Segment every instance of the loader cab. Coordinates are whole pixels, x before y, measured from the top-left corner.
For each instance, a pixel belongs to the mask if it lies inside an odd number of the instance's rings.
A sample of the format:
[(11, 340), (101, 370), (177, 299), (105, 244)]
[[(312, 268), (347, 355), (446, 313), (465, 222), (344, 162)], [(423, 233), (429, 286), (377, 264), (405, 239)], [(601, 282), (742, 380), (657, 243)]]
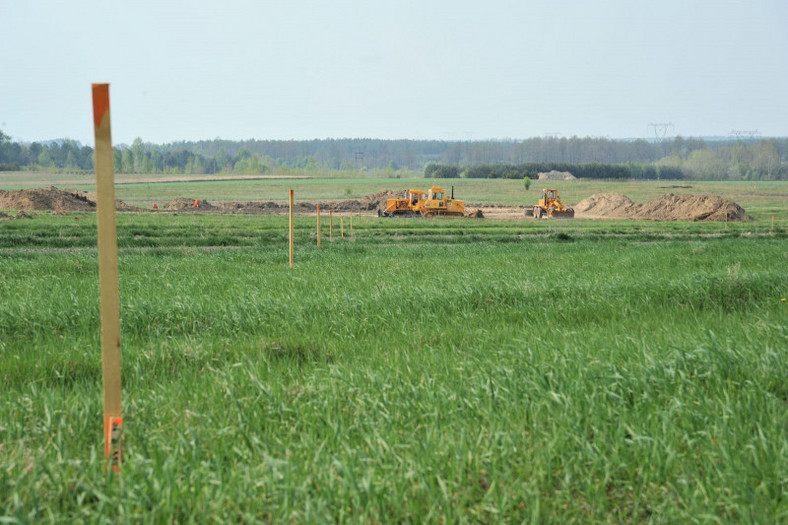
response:
[(545, 206), (554, 201), (559, 199), (558, 189), (543, 189), (543, 197), (541, 201), (540, 200), (540, 205)]

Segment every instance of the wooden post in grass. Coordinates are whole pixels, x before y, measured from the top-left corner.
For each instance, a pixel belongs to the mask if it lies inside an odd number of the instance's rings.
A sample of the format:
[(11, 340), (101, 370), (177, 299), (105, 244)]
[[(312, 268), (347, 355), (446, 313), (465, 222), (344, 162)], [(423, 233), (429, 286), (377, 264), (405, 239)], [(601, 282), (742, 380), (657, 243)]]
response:
[(294, 238), (294, 193), (291, 188), (289, 191), (289, 265), (292, 270), (293, 267)]
[(117, 242), (116, 229), (113, 154), (110, 120), (109, 84), (92, 84), (95, 143), (95, 163), (97, 202), (98, 253), (99, 265), (100, 307), (104, 420), (104, 444), (105, 458), (112, 459), (113, 468), (117, 471), (122, 459), (122, 437), (121, 366)]
[(321, 243), (321, 236), (320, 215), (320, 205), (318, 204), (316, 205), (317, 227), (317, 246), (319, 250)]
[(350, 216), (350, 231), (352, 234), (353, 230), (353, 214), (351, 211)]
[(333, 210), (330, 209), (329, 211), (330, 223), (330, 233), (329, 240), (332, 241), (333, 241)]
[(342, 215), (340, 216), (341, 238), (344, 239), (344, 215)]

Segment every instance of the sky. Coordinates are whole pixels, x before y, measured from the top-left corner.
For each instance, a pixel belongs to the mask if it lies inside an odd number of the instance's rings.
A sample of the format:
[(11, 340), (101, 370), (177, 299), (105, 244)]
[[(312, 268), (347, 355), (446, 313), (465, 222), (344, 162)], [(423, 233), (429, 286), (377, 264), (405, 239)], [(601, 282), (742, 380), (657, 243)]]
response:
[(516, 1), (266, 0), (178, 1), (0, 0), (0, 129), (15, 140), (28, 142), (64, 138), (93, 145), (91, 83), (109, 82), (113, 142), (129, 144), (136, 138), (159, 144), (188, 140), (304, 139), (351, 138), (465, 140), (520, 139), (546, 135), (571, 137), (652, 138), (658, 135), (707, 136), (757, 130), (761, 136), (788, 136), (788, 2), (780, 0), (520, 0)]

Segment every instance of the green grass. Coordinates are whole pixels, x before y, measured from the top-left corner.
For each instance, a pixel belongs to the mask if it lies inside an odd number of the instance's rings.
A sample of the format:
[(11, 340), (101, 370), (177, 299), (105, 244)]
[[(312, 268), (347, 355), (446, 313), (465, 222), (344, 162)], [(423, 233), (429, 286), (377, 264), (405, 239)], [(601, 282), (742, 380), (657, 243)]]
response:
[(786, 383), (788, 326), (786, 234), (756, 223), (722, 224), (666, 223), (359, 219), (348, 238), (315, 248), (312, 218), (297, 219), (296, 268), (287, 268), (286, 217), (119, 214), (118, 219), (126, 460), (119, 476), (103, 468), (101, 379), (95, 215), (75, 215), (0, 222), (0, 510), (2, 522), (92, 521), (495, 522), (546, 521), (591, 522), (702, 521), (785, 522), (788, 518), (788, 390)]

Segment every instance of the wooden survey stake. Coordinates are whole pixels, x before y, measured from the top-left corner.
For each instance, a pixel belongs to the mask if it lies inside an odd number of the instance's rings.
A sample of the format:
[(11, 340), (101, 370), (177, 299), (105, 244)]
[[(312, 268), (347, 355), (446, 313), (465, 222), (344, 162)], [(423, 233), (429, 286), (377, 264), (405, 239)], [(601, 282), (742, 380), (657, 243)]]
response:
[(320, 215), (320, 205), (318, 204), (316, 205), (317, 225), (317, 248), (320, 248), (321, 242), (321, 236)]
[(289, 191), (289, 267), (293, 268), (294, 260), (293, 262), (294, 248), (294, 193), (291, 188)]
[(109, 84), (92, 84), (95, 142), (95, 170), (96, 176), (100, 306), (103, 388), (104, 400), (104, 438), (105, 458), (112, 458), (113, 469), (117, 470), (122, 460), (122, 425), (120, 332), (117, 245), (115, 211), (114, 174), (110, 119)]

